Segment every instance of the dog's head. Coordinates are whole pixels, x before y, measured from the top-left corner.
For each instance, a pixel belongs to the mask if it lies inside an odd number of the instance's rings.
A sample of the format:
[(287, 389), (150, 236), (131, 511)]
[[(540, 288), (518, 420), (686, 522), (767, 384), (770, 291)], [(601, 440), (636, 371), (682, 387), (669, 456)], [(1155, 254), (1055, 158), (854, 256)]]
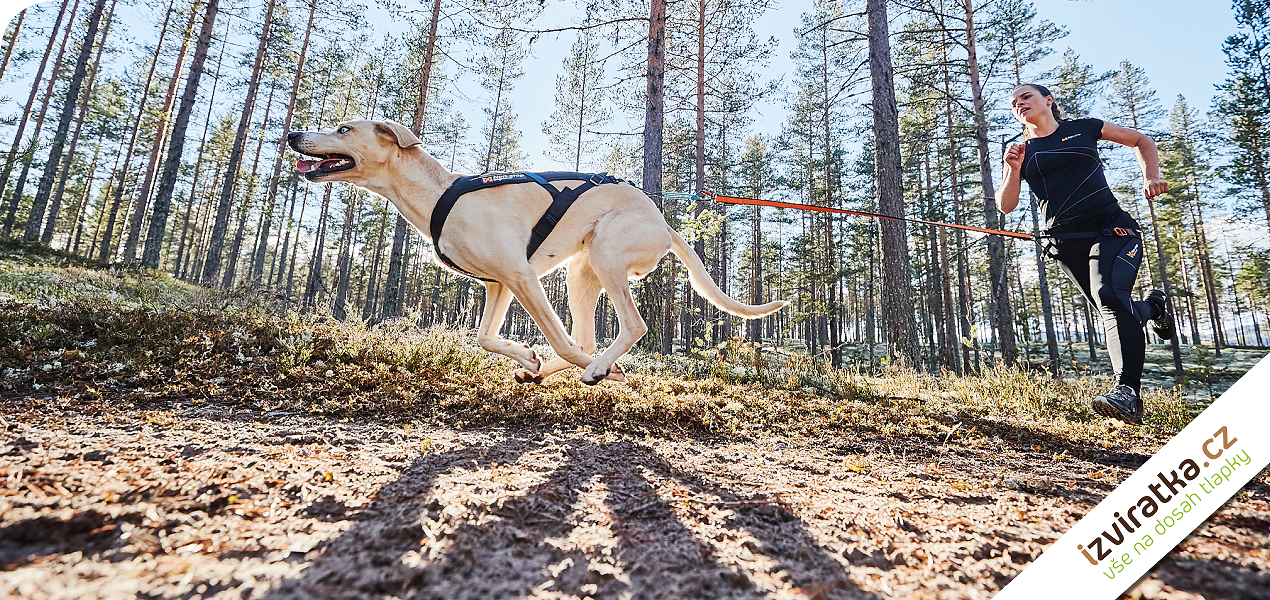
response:
[(421, 140), (403, 125), (392, 121), (374, 121), (358, 120), (339, 123), (332, 132), (288, 132), (287, 137), (289, 145), (297, 152), (317, 159), (297, 161), (296, 168), (310, 181), (344, 181), (357, 184), (372, 179), (383, 171), (383, 167), (404, 149), (423, 144)]

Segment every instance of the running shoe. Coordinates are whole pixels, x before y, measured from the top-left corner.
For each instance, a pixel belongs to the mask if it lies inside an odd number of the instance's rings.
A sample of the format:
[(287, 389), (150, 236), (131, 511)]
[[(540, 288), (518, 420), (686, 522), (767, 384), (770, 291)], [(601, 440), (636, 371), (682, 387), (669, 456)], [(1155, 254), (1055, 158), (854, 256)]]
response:
[(1117, 384), (1108, 392), (1092, 399), (1091, 406), (1098, 414), (1120, 420), (1130, 424), (1139, 425), (1143, 424), (1143, 403), (1137, 392), (1127, 385)]
[(1163, 291), (1159, 290), (1151, 290), (1144, 300), (1157, 308), (1158, 316), (1150, 321), (1152, 331), (1159, 337), (1164, 340), (1171, 340), (1176, 334), (1176, 324), (1174, 316), (1168, 309), (1165, 295)]

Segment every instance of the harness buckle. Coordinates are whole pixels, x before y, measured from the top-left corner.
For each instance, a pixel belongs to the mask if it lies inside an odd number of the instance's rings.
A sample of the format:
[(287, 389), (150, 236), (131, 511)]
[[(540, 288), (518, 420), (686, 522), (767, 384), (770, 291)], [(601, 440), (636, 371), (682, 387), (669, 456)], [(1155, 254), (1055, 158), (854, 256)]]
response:
[(587, 181), (597, 186), (607, 182), (607, 173), (599, 173), (595, 174), (591, 174)]
[(1114, 227), (1113, 231), (1117, 236), (1122, 237), (1127, 237), (1131, 236), (1130, 232), (1125, 229), (1121, 227)]

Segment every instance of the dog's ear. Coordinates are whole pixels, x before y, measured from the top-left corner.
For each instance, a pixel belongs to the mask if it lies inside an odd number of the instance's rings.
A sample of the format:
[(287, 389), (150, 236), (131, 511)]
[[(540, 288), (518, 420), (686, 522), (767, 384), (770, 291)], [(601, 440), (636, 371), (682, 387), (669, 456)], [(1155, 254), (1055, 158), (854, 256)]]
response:
[(424, 143), (408, 128), (398, 123), (391, 120), (384, 120), (386, 121), (376, 123), (374, 127), (376, 133), (394, 141), (400, 148), (407, 148)]

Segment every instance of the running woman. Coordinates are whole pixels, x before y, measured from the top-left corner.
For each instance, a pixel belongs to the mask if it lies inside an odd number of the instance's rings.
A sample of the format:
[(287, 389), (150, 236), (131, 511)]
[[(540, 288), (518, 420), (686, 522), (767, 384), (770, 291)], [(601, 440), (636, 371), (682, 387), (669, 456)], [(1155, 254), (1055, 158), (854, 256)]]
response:
[(1161, 339), (1172, 339), (1176, 326), (1162, 290), (1151, 290), (1143, 301), (1134, 301), (1130, 295), (1142, 260), (1142, 240), (1139, 224), (1120, 207), (1106, 180), (1097, 149), (1099, 139), (1134, 148), (1145, 180), (1142, 192), (1149, 199), (1168, 191), (1168, 183), (1160, 177), (1156, 143), (1145, 134), (1093, 118), (1064, 120), (1052, 94), (1042, 85), (1026, 84), (1015, 89), (1010, 96), (1013, 115), (1025, 126), (1025, 144), (1013, 144), (1004, 154), (1004, 182), (995, 196), (1000, 210), (1008, 214), (1018, 206), (1022, 178), (1039, 199), (1045, 228), (1041, 233), (1047, 255), (1058, 260), (1061, 268), (1102, 315), (1115, 382), (1111, 390), (1092, 399), (1091, 406), (1097, 413), (1140, 426), (1144, 410), (1140, 392), (1146, 341), (1144, 327), (1148, 322)]

